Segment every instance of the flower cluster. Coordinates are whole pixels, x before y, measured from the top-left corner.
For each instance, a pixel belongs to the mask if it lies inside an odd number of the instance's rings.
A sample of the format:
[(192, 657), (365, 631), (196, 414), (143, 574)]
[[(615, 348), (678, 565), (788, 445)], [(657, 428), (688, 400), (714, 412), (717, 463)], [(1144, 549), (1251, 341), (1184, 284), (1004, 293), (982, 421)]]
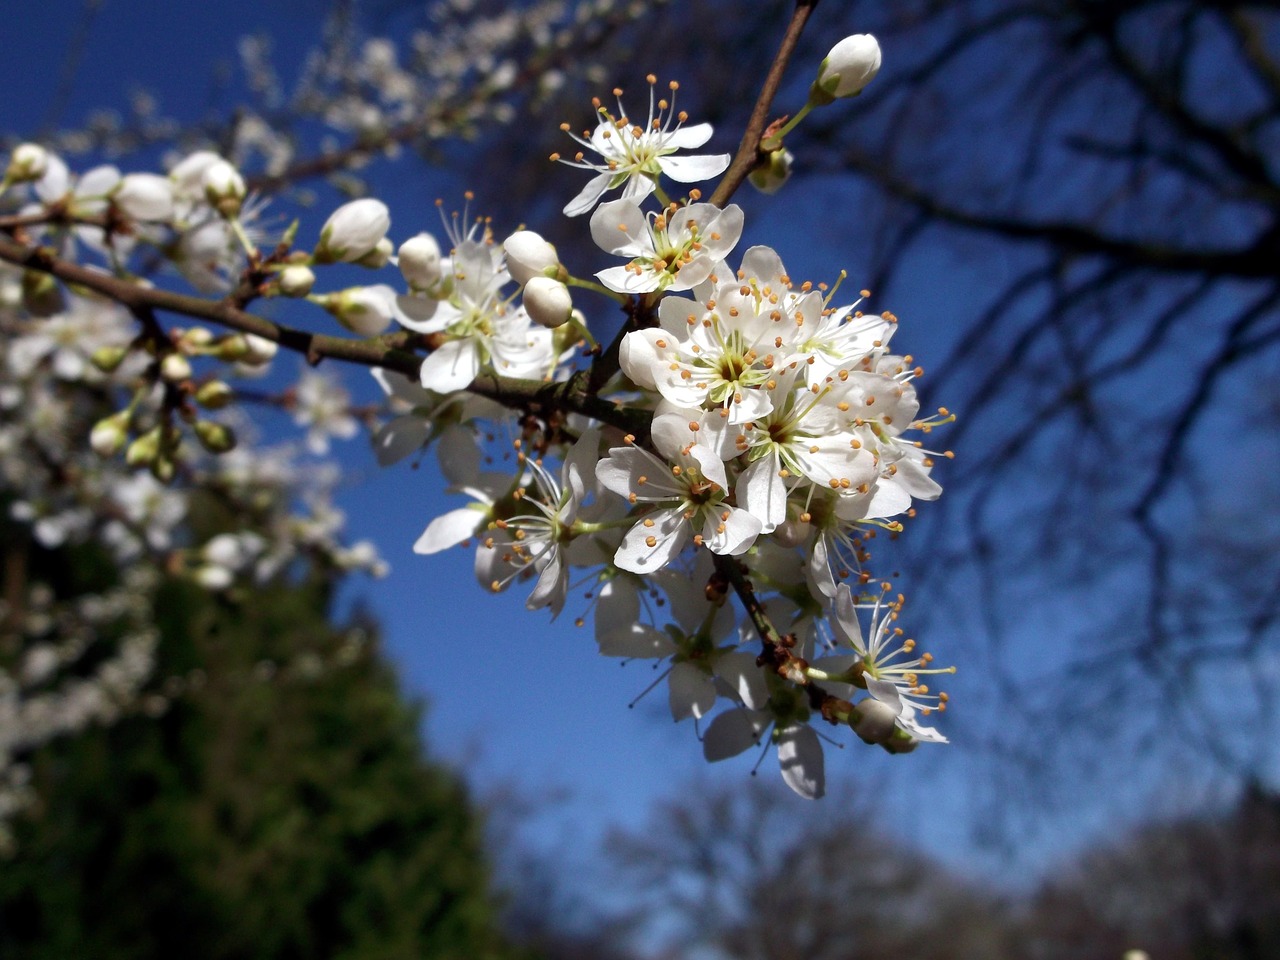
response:
[[(914, 381), (923, 373), (911, 357), (892, 352), (897, 317), (860, 311), (865, 296), (840, 304), (836, 289), (794, 280), (774, 248), (755, 245), (730, 262), (745, 227), (741, 208), (667, 197), (662, 178), (694, 182), (722, 171), (729, 158), (701, 157), (682, 165), (678, 149), (705, 144), (711, 130), (672, 123), (668, 103), (653, 100), (644, 125), (604, 112), (596, 131), (575, 139), (602, 158), (596, 163), (580, 152), (570, 164), (596, 174), (564, 211), (570, 217), (588, 212), (596, 246), (626, 262), (595, 273), (596, 291), (623, 301), (637, 318), (617, 343), (620, 374), (601, 391), (620, 406), (647, 412), (643, 441), (617, 423), (523, 423), (510, 472), (480, 472), (480, 438), (498, 433), (462, 413), (439, 443), (441, 469), (471, 502), (432, 521), (414, 548), (427, 555), (458, 544), (474, 544), (478, 581), (495, 591), (525, 577), (536, 580), (527, 606), (559, 613), (570, 601), (570, 583), (584, 583), (602, 654), (664, 661), (673, 719), (710, 719), (702, 739), (708, 760), (723, 759), (767, 739), (776, 745), (784, 778), (798, 793), (815, 797), (823, 791), (822, 750), (812, 719), (849, 724), (860, 738), (895, 752), (946, 739), (921, 719), (946, 707), (946, 693), (932, 693), (919, 677), (938, 671), (897, 626), (902, 600), (888, 601), (868, 568), (875, 531), (898, 532), (918, 500), (934, 500), (942, 490), (930, 474), (938, 456), (917, 437), (952, 419), (946, 409), (922, 418)], [(593, 281), (574, 278), (549, 245), (523, 230), (505, 242), (507, 275), (526, 284), (542, 277), (590, 289)], [(452, 255), (478, 258), (468, 275), (485, 279), (485, 303), (501, 302), (493, 290), (503, 265), (478, 256), (472, 238), (456, 238)], [(421, 411), (440, 409), (437, 395), (459, 381), (441, 378), (434, 354), (422, 366)], [(734, 590), (769, 612), (774, 628), (732, 613)], [(569, 355), (542, 352), (549, 379), (567, 381)], [(851, 76), (844, 49), (829, 58)], [(868, 617), (870, 641), (864, 641), (858, 616)], [(622, 198), (600, 202), (609, 190), (621, 190)], [(865, 37), (854, 52), (866, 60)], [(500, 359), (486, 367), (502, 374)]]
[[(120, 561), (155, 556), (213, 591), (280, 572), (304, 549), (343, 569), (382, 570), (372, 545), (339, 543), (340, 516), (324, 496), (334, 477), (314, 483), (312, 497), (270, 496), (300, 483), (295, 463), (237, 446), (248, 425), (234, 414), (246, 402), (267, 402), (291, 413), (313, 456), (370, 423), (377, 461), (387, 466), (435, 446), (445, 478), (468, 502), (431, 520), (414, 547), (419, 554), (472, 545), (478, 582), (495, 591), (532, 580), (527, 607), (591, 618), (601, 654), (662, 663), (672, 717), (698, 724), (706, 758), (718, 761), (765, 742), (775, 745), (784, 780), (805, 797), (824, 792), (820, 719), (897, 753), (944, 737), (923, 719), (948, 703), (921, 678), (940, 672), (897, 624), (904, 603), (871, 573), (871, 541), (941, 493), (922, 436), (951, 419), (947, 410), (921, 417), (915, 360), (891, 349), (898, 318), (839, 298), (840, 286), (797, 280), (772, 246), (739, 247), (746, 232), (744, 209), (697, 188), (730, 168), (729, 154), (687, 154), (713, 139), (710, 124), (692, 124), (652, 76), (645, 120), (593, 103), (596, 126), (573, 138), (581, 149), (563, 163), (592, 175), (565, 207), (613, 265), (577, 273), (540, 234), (522, 227), (504, 235), (468, 208), (443, 218), (443, 240), (420, 228), (396, 241), (390, 209), (372, 197), (339, 204), (315, 234), (294, 227), (270, 236), (240, 166), (206, 149), (178, 158), (166, 174), (97, 168), (76, 178), (58, 155), (31, 143), (12, 152), (0, 193), (15, 208), (0, 239), (0, 258), (24, 266), (2, 276), (8, 341), (0, 360), (19, 389), (0, 398), (0, 440), (78, 478), (61, 486), (5, 457), (12, 512), (46, 546), (100, 536)], [(804, 109), (760, 144), (757, 184), (770, 193), (784, 183), (794, 160), (781, 139), (809, 109), (858, 93), (880, 68), (875, 39), (855, 36), (837, 45), (821, 66)], [(281, 343), (307, 354), (366, 363), (388, 399), (385, 418), (357, 408), (329, 370), (308, 371), (276, 395), (241, 385), (268, 370)], [(178, 536), (194, 490), (213, 491), (255, 521), (190, 544)], [(148, 259), (168, 263), (198, 291), (226, 294), (214, 307), (199, 298), (150, 299), (135, 279)], [(393, 47), (364, 47), (360, 75), (394, 92), (402, 75)], [(256, 298), (291, 300), (313, 326), (291, 329), (248, 312)], [(603, 304), (629, 318), (611, 345), (596, 341), (587, 312)], [(26, 243), (41, 243), (58, 263), (44, 270), (25, 265)], [(159, 309), (199, 317), (197, 326), (162, 326)], [(73, 410), (58, 381), (93, 395)], [(74, 453), (74, 437), (87, 434), (93, 455)], [(128, 305), (105, 309), (90, 293)], [(98, 272), (61, 268), (95, 261)]]

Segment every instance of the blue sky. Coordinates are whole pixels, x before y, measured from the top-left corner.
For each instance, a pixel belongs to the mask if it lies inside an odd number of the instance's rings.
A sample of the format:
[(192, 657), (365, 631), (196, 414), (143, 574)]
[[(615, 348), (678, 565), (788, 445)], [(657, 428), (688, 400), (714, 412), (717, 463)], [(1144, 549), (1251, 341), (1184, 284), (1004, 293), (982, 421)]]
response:
[[(575, 629), (573, 600), (558, 623), (524, 609), (521, 589), (496, 598), (476, 585), (465, 550), (428, 558), (413, 555), (410, 547), (431, 518), (461, 501), (447, 501), (431, 457), (416, 470), (407, 464), (380, 471), (362, 441), (337, 447), (348, 478), (343, 498), (353, 536), (374, 538), (394, 569), (388, 580), (354, 587), (379, 619), (407, 690), (429, 701), (427, 728), (431, 750), (463, 768), (480, 795), (509, 782), (536, 799), (554, 797), (532, 831), (539, 841), (560, 844), (566, 858), (585, 857), (609, 825), (639, 826), (654, 802), (701, 774), (705, 783), (726, 782), (751, 790), (748, 758), (707, 769), (690, 725), (670, 723), (663, 691), (627, 706), (654, 678), (646, 664), (624, 666), (597, 656), (589, 627)], [(319, 33), (318, 4), (296, 0), (202, 4), (133, 0), (106, 0), (97, 15), (63, 123), (74, 124), (96, 107), (124, 108), (132, 91), (143, 87), (160, 98), (162, 113), (193, 120), (206, 108), (217, 63), (234, 63), (237, 37), (262, 30), (274, 37), (276, 62), (287, 83)], [(956, 863), (976, 863), (973, 836), (985, 816), (983, 785), (970, 778), (978, 766), (962, 740), (948, 748), (923, 748), (909, 758), (890, 758), (854, 742), (828, 753), (828, 775), (855, 779), (882, 798), (889, 823), (897, 809), (909, 811), (910, 826), (894, 823), (902, 837)], [(811, 182), (773, 202), (744, 196), (749, 218), (741, 248), (766, 241), (777, 248), (792, 271), (816, 279), (833, 279), (843, 266), (856, 270), (861, 242), (854, 217), (830, 217), (832, 203), (857, 203), (840, 184)], [(0, 131), (32, 134), (45, 118), (66, 47), (84, 10), (82, 0), (48, 0), (9, 19), (10, 36), (20, 38), (0, 61)], [(967, 262), (926, 250), (902, 273), (929, 280), (902, 284), (882, 303), (903, 318), (900, 344), (924, 360), (943, 357), (963, 326), (957, 319), (970, 292), (997, 281), (1008, 264)], [(432, 198), (470, 186), (484, 201), (487, 184), (452, 180), (447, 171), (424, 179), (413, 164), (375, 166), (368, 174), (375, 193), (391, 206), (396, 241), (425, 229), (440, 233)], [(943, 660), (959, 663), (957, 711), (998, 710), (994, 696), (967, 676), (965, 633), (972, 611), (956, 610), (954, 616), (934, 616), (929, 644)], [(1062, 604), (1028, 613), (1023, 631), (1028, 638), (1071, 627), (1072, 611)], [(1051, 856), (1106, 822), (1099, 816), (1077, 816), (1061, 837), (1036, 839), (1039, 856)], [(547, 184), (568, 199), (580, 186), (577, 171), (555, 169)], [(375, 395), (366, 371), (349, 370), (346, 379), (369, 399)], [(325, 207), (303, 214), (302, 237), (313, 235), (328, 211)], [(796, 801), (797, 816), (825, 816), (824, 806)], [(731, 150), (738, 132), (721, 131), (711, 146)], [(765, 758), (762, 775), (776, 777), (776, 760)], [(1028, 660), (1043, 656), (1044, 646), (1028, 644)], [(916, 594), (911, 603), (920, 608), (929, 598)], [(862, 286), (854, 271), (848, 284)]]

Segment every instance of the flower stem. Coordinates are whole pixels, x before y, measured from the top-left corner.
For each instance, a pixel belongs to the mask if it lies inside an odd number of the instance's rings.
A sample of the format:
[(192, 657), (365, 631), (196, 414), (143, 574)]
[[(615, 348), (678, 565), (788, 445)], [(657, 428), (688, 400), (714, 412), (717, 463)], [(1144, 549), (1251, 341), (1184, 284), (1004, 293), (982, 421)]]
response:
[(811, 110), (813, 105), (807, 102), (786, 124), (767, 139), (761, 142), (760, 149), (765, 152), (773, 152), (781, 147), (785, 136), (798, 126), (798, 125)]
[(629, 300), (629, 295), (610, 290), (597, 282), (569, 276), (564, 281), (567, 286), (594, 291), (615, 300), (618, 304), (626, 305)]

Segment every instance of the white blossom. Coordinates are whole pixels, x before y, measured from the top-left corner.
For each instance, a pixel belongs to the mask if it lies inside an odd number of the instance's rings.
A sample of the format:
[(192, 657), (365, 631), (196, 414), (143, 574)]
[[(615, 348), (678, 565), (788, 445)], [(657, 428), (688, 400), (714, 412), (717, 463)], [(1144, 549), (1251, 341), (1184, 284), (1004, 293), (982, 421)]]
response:
[(743, 213), (736, 204), (721, 209), (708, 203), (697, 203), (647, 216), (634, 200), (621, 199), (602, 204), (592, 216), (590, 223), (592, 236), (597, 245), (611, 254), (630, 259), (628, 265), (609, 268), (595, 274), (603, 285), (616, 292), (636, 294), (661, 290), (678, 291), (691, 289), (709, 277), (716, 263), (724, 258), (736, 244), (742, 232)]
[[(654, 191), (662, 174), (683, 184), (707, 181), (728, 169), (730, 154), (675, 156), (678, 151), (703, 146), (712, 136), (712, 126), (706, 123), (684, 127), (685, 114), (674, 109), (675, 84), (671, 84), (672, 101), (656, 98), (655, 81), (651, 78), (649, 116), (643, 124), (634, 121), (628, 116), (619, 99), (617, 117), (599, 107), (600, 121), (588, 138), (569, 133), (581, 146), (601, 156), (599, 162), (588, 161), (582, 152), (564, 163), (593, 171), (597, 174), (563, 210), (568, 217), (587, 213), (608, 192), (622, 187), (624, 199), (638, 204)], [(567, 123), (561, 129), (570, 132)]]

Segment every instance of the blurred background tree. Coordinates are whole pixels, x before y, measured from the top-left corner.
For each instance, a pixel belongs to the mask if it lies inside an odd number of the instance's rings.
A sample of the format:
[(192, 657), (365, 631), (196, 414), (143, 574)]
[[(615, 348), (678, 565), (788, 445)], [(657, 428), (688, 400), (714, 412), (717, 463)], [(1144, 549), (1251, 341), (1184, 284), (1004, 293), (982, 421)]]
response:
[[(405, 700), (378, 647), (376, 626), (362, 615), (340, 625), (330, 613), (337, 577), (314, 564), (264, 586), (216, 596), (186, 580), (171, 579), (156, 594), (156, 690), (132, 717), (46, 745), (29, 758), (38, 804), (15, 824), (15, 855), (0, 868), (0, 957), (201, 958), (510, 958), (519, 956), (497, 931), (498, 908), (482, 846), (481, 817), (460, 781), (423, 752), (420, 711)], [(94, 580), (111, 575), (92, 548), (48, 552), (32, 546), (31, 566), (66, 591), (95, 587)], [(211, 524), (218, 514), (210, 508), (200, 522)]]
[(1053, 868), (1039, 887), (998, 886), (959, 874), (911, 845), (904, 826), (878, 812), (873, 789), (850, 790), (838, 798), (840, 809), (820, 822), (797, 816), (795, 799), (769, 783), (754, 791), (692, 788), (658, 807), (643, 828), (616, 831), (609, 844), (629, 898), (612, 923), (661, 946), (652, 956), (726, 958), (737, 960), (853, 960), (894, 957), (990, 960), (1121, 958), (1130, 948), (1172, 960), (1261, 960), (1280, 954), (1280, 931), (1273, 906), (1280, 897), (1280, 797), (1254, 787), (1232, 808), (1154, 823), (1081, 851)]
[[(1047, 809), (1134, 808), (1177, 771), (1181, 801), (1197, 790), (1216, 801), (1256, 779), (1274, 786), (1280, 773), (1276, 662), (1280, 627), (1280, 229), (1280, 14), (1270, 2), (991, 0), (876, 3), (822, 3), (796, 62), (818, 61), (836, 36), (869, 31), (885, 49), (885, 67), (875, 82), (847, 107), (817, 111), (787, 137), (795, 170), (771, 216), (790, 225), (798, 249), (874, 291), (871, 310), (890, 308), (910, 320), (901, 344), (924, 358), (923, 399), (946, 397), (960, 421), (937, 436), (959, 455), (944, 481), (948, 495), (921, 515), (894, 548), (920, 603), (911, 618), (931, 643), (963, 652), (953, 723), (993, 761), (983, 782), (989, 814), (975, 830), (1001, 843), (1048, 824)], [(732, 51), (732, 64), (766, 63), (777, 43), (774, 6), (694, 0), (647, 24), (643, 44), (625, 34), (611, 47), (618, 66), (592, 90), (589, 76), (548, 99), (545, 116), (585, 127), (585, 98), (629, 78), (631, 109), (642, 107), (641, 73), (679, 78), (689, 113), (726, 131), (741, 130), (759, 80), (705, 50)], [(542, 202), (553, 232), (561, 224), (535, 166), (505, 179), (523, 210)], [(775, 104), (779, 113), (803, 104), (809, 80), (800, 70)], [(492, 155), (502, 157), (531, 131), (522, 125)], [(1188, 749), (1204, 762), (1189, 777), (1180, 762)], [(566, 149), (553, 133), (543, 149)], [(756, 218), (747, 192), (735, 198)]]

